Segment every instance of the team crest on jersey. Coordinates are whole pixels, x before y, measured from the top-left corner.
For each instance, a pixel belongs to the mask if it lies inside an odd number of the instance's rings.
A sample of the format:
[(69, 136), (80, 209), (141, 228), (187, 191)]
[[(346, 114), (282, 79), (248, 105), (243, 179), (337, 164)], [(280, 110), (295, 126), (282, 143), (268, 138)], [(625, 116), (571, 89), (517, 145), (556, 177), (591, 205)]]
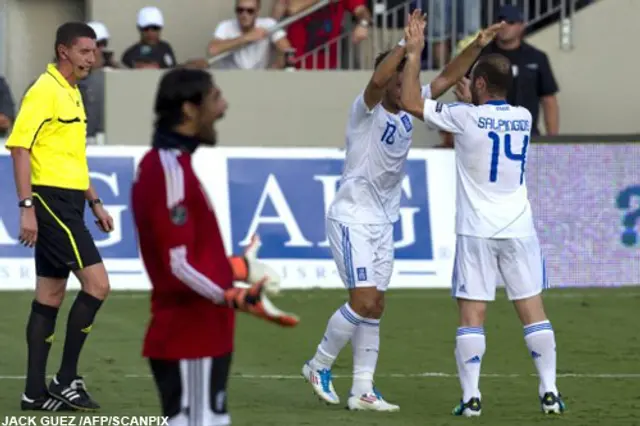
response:
[(358, 268), (357, 269), (357, 277), (358, 281), (367, 281), (367, 272), (365, 267), (360, 267)]
[(185, 224), (187, 219), (187, 209), (182, 204), (178, 204), (171, 209), (170, 214), (172, 223), (178, 226), (181, 226)]
[(405, 114), (401, 118), (402, 123), (406, 131), (407, 132), (411, 132), (413, 127), (412, 124), (411, 120), (409, 116)]

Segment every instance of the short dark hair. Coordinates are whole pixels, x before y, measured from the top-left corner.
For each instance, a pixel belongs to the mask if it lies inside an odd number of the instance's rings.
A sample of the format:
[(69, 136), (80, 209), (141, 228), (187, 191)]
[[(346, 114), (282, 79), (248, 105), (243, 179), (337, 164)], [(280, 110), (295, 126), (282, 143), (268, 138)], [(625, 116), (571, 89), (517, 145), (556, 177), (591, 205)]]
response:
[(87, 37), (96, 40), (97, 38), (95, 31), (88, 25), (82, 22), (68, 22), (63, 24), (57, 29), (54, 49), (56, 58), (58, 58), (58, 46), (63, 45), (70, 48), (78, 38)]
[(169, 130), (182, 123), (184, 119), (182, 108), (185, 103), (190, 103), (200, 107), (204, 98), (214, 86), (212, 75), (208, 72), (200, 69), (182, 68), (174, 68), (165, 73), (160, 81), (156, 95), (154, 110), (156, 116), (155, 127), (161, 129)]
[[(374, 69), (378, 67), (382, 62), (391, 52), (391, 50), (386, 50), (377, 55), (376, 59), (375, 60)], [(401, 72), (404, 68), (406, 63), (406, 57), (404, 57), (399, 64), (396, 69), (397, 72)]]
[(473, 84), (480, 76), (484, 79), (487, 85), (487, 91), (494, 96), (506, 96), (512, 85), (513, 79), (510, 60), (502, 54), (493, 53), (480, 57), (476, 65), (473, 70)]

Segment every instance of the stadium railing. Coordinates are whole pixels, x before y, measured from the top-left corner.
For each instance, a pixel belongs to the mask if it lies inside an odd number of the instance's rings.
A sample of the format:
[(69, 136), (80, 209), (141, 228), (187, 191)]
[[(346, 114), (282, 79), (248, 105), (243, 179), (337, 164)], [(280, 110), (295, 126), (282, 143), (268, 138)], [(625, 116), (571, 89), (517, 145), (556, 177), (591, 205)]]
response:
[[(277, 24), (269, 33), (270, 35), (282, 29), (284, 29), (293, 23), (328, 5), (337, 0), (321, 0), (310, 7), (292, 16), (286, 18), (277, 23)], [(233, 53), (233, 51), (229, 51), (215, 56), (208, 59), (209, 66), (213, 66), (219, 61), (224, 58)]]
[[(418, 5), (424, 7), (429, 19), (426, 36), (428, 41), (423, 64), (423, 69), (434, 69), (447, 62), (445, 55), (455, 54), (461, 41), (474, 36), (477, 29), (495, 21), (499, 10), (505, 4), (517, 5), (522, 11), (529, 33), (556, 21), (560, 21), (559, 44), (562, 49), (570, 49), (572, 45), (572, 17), (576, 10), (599, 0), (400, 0), (372, 0), (373, 23), (370, 29), (369, 39), (355, 46), (350, 41), (354, 23), (347, 19), (342, 34), (297, 58), (296, 62), (311, 63), (311, 69), (327, 68), (321, 61), (329, 57), (329, 52), (337, 57), (337, 69), (349, 70), (358, 69), (372, 69), (375, 55), (391, 47), (402, 37), (405, 18)], [(308, 9), (279, 22), (272, 32), (283, 29), (300, 19), (338, 0), (321, 0)], [(211, 66), (233, 52), (228, 52), (209, 59)], [(470, 17), (475, 12), (473, 23), (464, 28), (464, 15)], [(436, 43), (442, 43), (444, 48), (435, 49)]]

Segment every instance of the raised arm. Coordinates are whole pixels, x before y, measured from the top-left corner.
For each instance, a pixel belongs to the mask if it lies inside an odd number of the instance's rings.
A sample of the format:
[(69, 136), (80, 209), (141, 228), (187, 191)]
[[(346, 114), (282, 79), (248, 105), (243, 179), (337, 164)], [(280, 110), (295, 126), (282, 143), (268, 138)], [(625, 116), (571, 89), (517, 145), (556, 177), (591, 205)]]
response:
[(408, 27), (406, 33), (406, 55), (407, 61), (404, 69), (403, 76), (401, 94), (401, 106), (404, 111), (422, 120), (423, 101), (421, 91), (419, 76), (421, 61), (421, 53), (425, 44), (424, 34), (418, 25), (411, 23)]
[(420, 61), (420, 56), (425, 43), (423, 31), (415, 25), (409, 27), (406, 46), (407, 52), (407, 62), (403, 75), (401, 98), (402, 109), (437, 129), (452, 133), (460, 133), (463, 129), (463, 117), (469, 105), (460, 103), (448, 105), (444, 105), (431, 99), (423, 99), (421, 95), (421, 89), (419, 81)]
[[(420, 69), (420, 57), (424, 44), (424, 35), (416, 28), (409, 29), (410, 34), (407, 43), (407, 64), (405, 69), (401, 95), (401, 102), (403, 110), (424, 121), (424, 101), (421, 96), (418, 76)], [(505, 25), (501, 22), (481, 31), (474, 42), (449, 64), (438, 77), (430, 83), (431, 87), (431, 99), (437, 99), (459, 81), (474, 62), (484, 47), (490, 43), (500, 29)]]
[[(405, 44), (405, 40), (403, 40), (395, 47), (391, 51), (376, 68), (364, 92), (364, 101), (367, 107), (371, 109), (376, 105), (381, 102), (386, 86), (396, 72), (398, 67), (404, 58), (406, 53)], [(416, 9), (409, 17), (407, 28), (415, 22), (420, 21), (424, 23), (424, 17), (420, 9)], [(407, 36), (407, 29), (405, 30), (405, 39)]]
[(483, 50), (493, 39), (497, 33), (504, 25), (503, 21), (489, 27), (478, 34), (474, 41), (469, 44), (459, 55), (455, 57), (431, 83), (431, 87), (432, 99), (436, 99), (446, 92), (462, 78), (477, 59)]

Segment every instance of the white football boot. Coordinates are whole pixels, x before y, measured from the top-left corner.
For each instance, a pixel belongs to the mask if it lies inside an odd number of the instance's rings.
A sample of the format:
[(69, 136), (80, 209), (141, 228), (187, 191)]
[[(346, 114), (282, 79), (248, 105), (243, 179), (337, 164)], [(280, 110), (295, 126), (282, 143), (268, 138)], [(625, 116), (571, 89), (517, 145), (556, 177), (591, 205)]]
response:
[(311, 384), (314, 392), (320, 399), (328, 404), (334, 405), (339, 404), (340, 400), (334, 388), (332, 380), (332, 374), (330, 369), (325, 369), (315, 370), (311, 367), (309, 362), (306, 362), (302, 369), (302, 374), (306, 381)]
[(365, 394), (359, 396), (351, 395), (348, 400), (347, 409), (355, 411), (369, 411), (392, 412), (396, 412), (400, 410), (399, 406), (394, 404), (388, 403), (374, 387), (373, 392)]

